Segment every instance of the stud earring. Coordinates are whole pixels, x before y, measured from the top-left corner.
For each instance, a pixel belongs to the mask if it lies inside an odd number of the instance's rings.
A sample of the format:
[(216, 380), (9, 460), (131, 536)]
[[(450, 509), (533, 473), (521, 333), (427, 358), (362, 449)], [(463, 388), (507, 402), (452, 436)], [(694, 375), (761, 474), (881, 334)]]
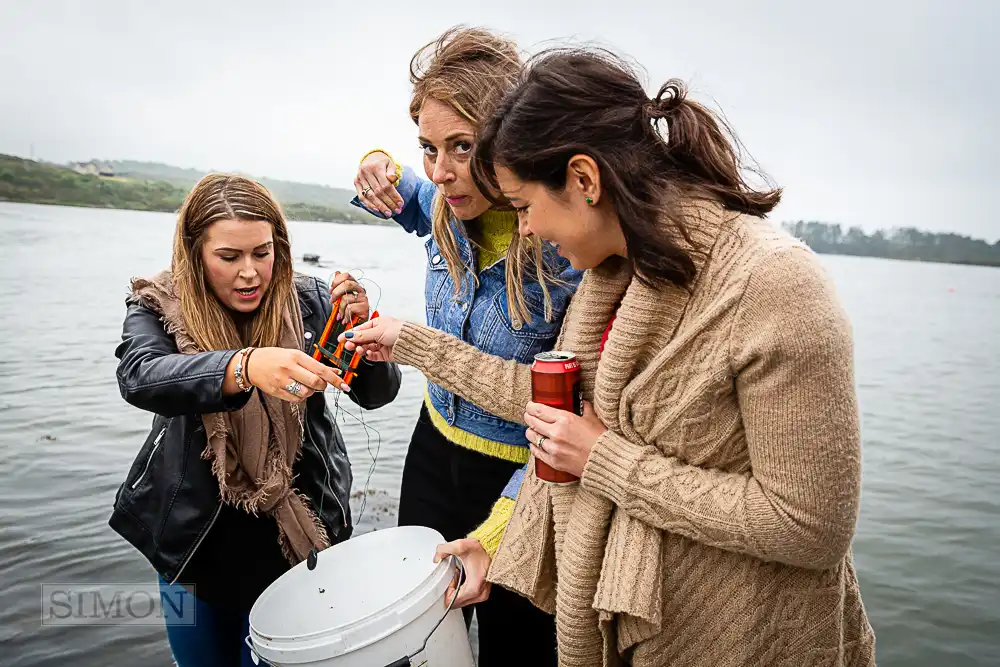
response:
[(594, 200), (590, 197), (586, 197), (585, 200), (588, 205), (592, 205), (594, 204)]

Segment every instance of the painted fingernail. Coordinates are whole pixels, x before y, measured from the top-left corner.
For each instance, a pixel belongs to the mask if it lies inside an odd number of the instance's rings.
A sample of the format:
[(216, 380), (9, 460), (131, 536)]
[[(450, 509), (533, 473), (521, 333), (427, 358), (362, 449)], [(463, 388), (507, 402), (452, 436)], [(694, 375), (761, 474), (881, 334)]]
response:
[(349, 331), (344, 333), (345, 338), (349, 339), (353, 338), (354, 334), (354, 332)]
[(401, 205), (396, 208), (396, 213), (399, 214), (402, 212), (403, 208)]

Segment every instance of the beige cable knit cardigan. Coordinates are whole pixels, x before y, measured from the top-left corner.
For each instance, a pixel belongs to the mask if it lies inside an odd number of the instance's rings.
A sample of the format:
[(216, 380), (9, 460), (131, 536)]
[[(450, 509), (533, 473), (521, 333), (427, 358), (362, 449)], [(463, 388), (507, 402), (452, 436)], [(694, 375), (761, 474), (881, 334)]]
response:
[[(581, 362), (584, 393), (609, 429), (595, 445), (579, 485), (551, 486), (536, 479), (531, 461), (513, 514), (489, 573), (489, 580), (519, 593), (556, 616), (560, 666), (606, 665), (840, 667), (874, 664), (874, 634), (864, 611), (850, 553), (860, 497), (860, 440), (850, 325), (817, 258), (809, 249), (761, 219), (733, 214), (708, 204), (693, 209), (688, 221), (699, 272), (691, 289), (645, 287), (616, 259), (586, 273), (566, 315), (558, 347), (576, 352)], [(429, 379), (506, 419), (520, 421), (531, 395), (529, 367), (485, 354), (442, 332), (406, 323), (394, 350), (395, 360), (419, 367)], [(621, 305), (602, 356), (597, 360), (601, 337), (620, 299)]]

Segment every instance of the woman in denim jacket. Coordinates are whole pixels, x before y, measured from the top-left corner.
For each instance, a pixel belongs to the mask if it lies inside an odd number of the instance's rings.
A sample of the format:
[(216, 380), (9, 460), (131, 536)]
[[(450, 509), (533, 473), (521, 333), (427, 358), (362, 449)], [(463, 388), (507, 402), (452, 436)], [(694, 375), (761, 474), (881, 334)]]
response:
[[(480, 29), (452, 29), (419, 51), (411, 62), (412, 99), (409, 113), (418, 126), (427, 181), (399, 165), (380, 148), (364, 156), (355, 184), (359, 195), (351, 202), (385, 218), (391, 217), (408, 232), (426, 237), (427, 267), (425, 290), (427, 324), (487, 353), (521, 363), (530, 363), (536, 353), (552, 349), (568, 302), (582, 276), (549, 247), (520, 240), (515, 212), (495, 210), (473, 182), (469, 163), (480, 120), (485, 120), (519, 75), (522, 64), (515, 44)], [(502, 419), (430, 382), (403, 469), (399, 516), (399, 525), (424, 525), (438, 530), (448, 542), (458, 540), (469, 577), (455, 604), (465, 606), (467, 623), (474, 604), (479, 624), (480, 665), (531, 663), (556, 665), (553, 619), (516, 594), (498, 588), (491, 592), (484, 579), (491, 555), (497, 550), (506, 516), (512, 510), (529, 452), (523, 425)], [(332, 288), (335, 294), (345, 291), (336, 278)], [(379, 321), (387, 327), (398, 321), (383, 316)]]

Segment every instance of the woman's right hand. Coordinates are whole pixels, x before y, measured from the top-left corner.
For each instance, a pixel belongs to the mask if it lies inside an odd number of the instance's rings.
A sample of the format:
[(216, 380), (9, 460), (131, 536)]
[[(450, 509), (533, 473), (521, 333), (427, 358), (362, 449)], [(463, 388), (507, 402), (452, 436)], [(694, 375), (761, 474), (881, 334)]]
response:
[[(315, 392), (321, 392), (331, 385), (343, 391), (349, 391), (349, 387), (340, 379), (340, 371), (323, 364), (300, 350), (278, 347), (264, 347), (253, 350), (246, 365), (245, 376), (250, 383), (266, 394), (292, 403), (302, 403)], [(295, 394), (290, 393), (287, 388), (292, 383), (297, 381), (300, 385)]]
[[(486, 579), (491, 562), (491, 558), (478, 540), (472, 539), (460, 539), (455, 541), (444, 544), (438, 546), (434, 559), (435, 563), (449, 556), (456, 556), (461, 560), (465, 570), (465, 581), (458, 589), (453, 608), (459, 608), (487, 600), (491, 590), (491, 585)], [(453, 580), (446, 592), (445, 599), (446, 606), (450, 603), (458, 581)]]
[(392, 350), (398, 339), (404, 321), (390, 316), (379, 316), (340, 334), (337, 341), (345, 343), (345, 347), (349, 352), (359, 347), (369, 361), (380, 362), (393, 361)]
[(354, 183), (359, 198), (369, 210), (379, 211), (386, 217), (401, 212), (404, 204), (403, 200), (396, 189), (397, 172), (395, 162), (386, 154), (379, 151), (368, 155), (361, 164)]

